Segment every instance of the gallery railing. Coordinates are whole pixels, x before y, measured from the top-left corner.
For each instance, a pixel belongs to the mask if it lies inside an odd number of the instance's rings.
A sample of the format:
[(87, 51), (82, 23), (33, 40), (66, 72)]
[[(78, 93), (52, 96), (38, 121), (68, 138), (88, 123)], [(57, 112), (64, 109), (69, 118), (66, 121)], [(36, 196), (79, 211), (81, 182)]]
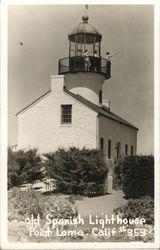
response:
[(110, 78), (111, 77), (110, 72), (111, 74), (111, 63), (106, 61), (104, 58), (95, 57), (93, 56), (89, 56), (89, 58), (87, 61), (85, 57), (79, 56), (75, 56), (77, 57), (68, 57), (60, 59), (59, 60), (59, 64), (58, 73), (60, 74), (64, 74), (70, 72), (70, 73), (75, 72), (95, 72), (99, 73), (104, 74), (106, 79)]

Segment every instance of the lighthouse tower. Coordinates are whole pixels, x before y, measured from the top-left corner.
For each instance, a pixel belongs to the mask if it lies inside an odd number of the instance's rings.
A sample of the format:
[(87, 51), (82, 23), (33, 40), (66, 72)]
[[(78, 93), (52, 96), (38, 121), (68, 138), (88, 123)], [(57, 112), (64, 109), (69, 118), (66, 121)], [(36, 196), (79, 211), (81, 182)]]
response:
[(110, 69), (107, 65), (106, 59), (101, 57), (101, 45), (102, 35), (88, 22), (89, 18), (87, 14), (82, 17), (82, 22), (68, 35), (69, 45), (69, 56), (59, 60), (59, 74), (65, 75), (65, 87), (72, 92), (80, 95), (84, 97), (95, 104), (100, 105), (102, 104), (102, 90), (103, 84), (105, 80), (110, 78)]

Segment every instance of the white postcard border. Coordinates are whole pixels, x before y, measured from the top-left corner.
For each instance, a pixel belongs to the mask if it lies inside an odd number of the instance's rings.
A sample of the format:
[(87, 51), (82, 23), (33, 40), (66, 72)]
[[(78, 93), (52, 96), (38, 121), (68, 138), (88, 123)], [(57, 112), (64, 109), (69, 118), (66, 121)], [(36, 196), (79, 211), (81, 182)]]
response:
[[(1, 152), (0, 158), (1, 162), (0, 176), (1, 178), (1, 224), (1, 249), (47, 249), (95, 249), (99, 248), (103, 249), (108, 248), (160, 248), (160, 241), (159, 237), (160, 233), (159, 216), (160, 209), (159, 208), (160, 194), (159, 190), (160, 182), (160, 174), (159, 167), (160, 163), (159, 150), (160, 152), (159, 143), (160, 138), (159, 135), (159, 93), (159, 47), (159, 1), (152, 1), (145, 0), (137, 1), (138, 0), (133, 1), (123, 0), (125, 1), (105, 0), (101, 1), (94, 0), (90, 0), (84, 1), (84, 0), (73, 2), (75, 1), (62, 1), (48, 0), (11, 0), (5, 1), (2, 0), (1, 5)], [(130, 5), (154, 5), (155, 9), (154, 16), (154, 74), (154, 110), (155, 114), (154, 119), (154, 141), (155, 163), (156, 168), (155, 169), (155, 212), (156, 216), (155, 223), (155, 242), (153, 243), (132, 242), (126, 243), (117, 242), (113, 243), (95, 242), (84, 243), (79, 242), (75, 243), (70, 242), (70, 243), (24, 243), (8, 243), (7, 240), (7, 172), (7, 142), (8, 134), (7, 130), (8, 112), (8, 86), (7, 84), (8, 80), (7, 69), (8, 61), (7, 63), (8, 54), (8, 30), (7, 32), (8, 24), (8, 20), (7, 11), (8, 5), (49, 5), (52, 4), (52, 5), (59, 4), (100, 4), (121, 5), (125, 4)]]

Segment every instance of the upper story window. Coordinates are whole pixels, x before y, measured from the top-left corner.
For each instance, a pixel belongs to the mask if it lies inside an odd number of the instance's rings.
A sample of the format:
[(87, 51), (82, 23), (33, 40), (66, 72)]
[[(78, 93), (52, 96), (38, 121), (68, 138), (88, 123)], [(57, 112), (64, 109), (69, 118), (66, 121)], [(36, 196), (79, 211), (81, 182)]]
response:
[(102, 91), (100, 89), (99, 94), (99, 103), (102, 104)]
[(111, 140), (108, 140), (108, 159), (111, 159)]
[(134, 152), (133, 153), (134, 149), (133, 151), (133, 145), (131, 145), (131, 156), (133, 156)]
[(102, 152), (104, 149), (104, 138), (100, 138), (100, 148)]
[(117, 142), (116, 147), (117, 155), (117, 159), (119, 159), (121, 155), (121, 143), (119, 142)]
[(128, 155), (128, 146), (129, 145), (125, 144), (125, 155)]
[(72, 105), (61, 105), (61, 122), (62, 124), (66, 124), (67, 123), (68, 124), (72, 122)]

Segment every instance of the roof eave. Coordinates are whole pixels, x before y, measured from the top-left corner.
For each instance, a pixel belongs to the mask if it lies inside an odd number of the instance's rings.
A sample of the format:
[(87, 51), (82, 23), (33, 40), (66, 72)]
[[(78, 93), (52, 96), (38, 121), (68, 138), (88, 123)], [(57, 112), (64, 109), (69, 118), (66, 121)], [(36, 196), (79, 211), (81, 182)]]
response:
[(122, 124), (132, 128), (138, 131), (139, 129), (135, 126), (131, 124), (127, 123), (129, 122), (126, 123), (117, 119), (115, 119), (106, 115), (103, 114), (99, 112), (99, 115), (103, 116), (107, 118), (118, 122)]
[(31, 106), (35, 104), (36, 102), (40, 100), (52, 91), (50, 90), (48, 91), (44, 94), (42, 95), (34, 101), (32, 102), (21, 110), (17, 113), (14, 115), (17, 116), (21, 113), (23, 112)]
[[(123, 122), (123, 120), (119, 120), (115, 118), (113, 118), (109, 116), (105, 115), (107, 114), (102, 114), (102, 113), (95, 110), (94, 110), (97, 114), (101, 115), (107, 118), (118, 122), (122, 124), (132, 128), (136, 130), (139, 130), (137, 127), (126, 121)], [(76, 94), (72, 93), (69, 91), (65, 89), (63, 90), (75, 99), (79, 101), (88, 107), (93, 110), (89, 105), (87, 105), (77, 98)], [(115, 114), (114, 115), (111, 111), (110, 114), (111, 112), (114, 116)], [(83, 98), (85, 99), (84, 96)]]

